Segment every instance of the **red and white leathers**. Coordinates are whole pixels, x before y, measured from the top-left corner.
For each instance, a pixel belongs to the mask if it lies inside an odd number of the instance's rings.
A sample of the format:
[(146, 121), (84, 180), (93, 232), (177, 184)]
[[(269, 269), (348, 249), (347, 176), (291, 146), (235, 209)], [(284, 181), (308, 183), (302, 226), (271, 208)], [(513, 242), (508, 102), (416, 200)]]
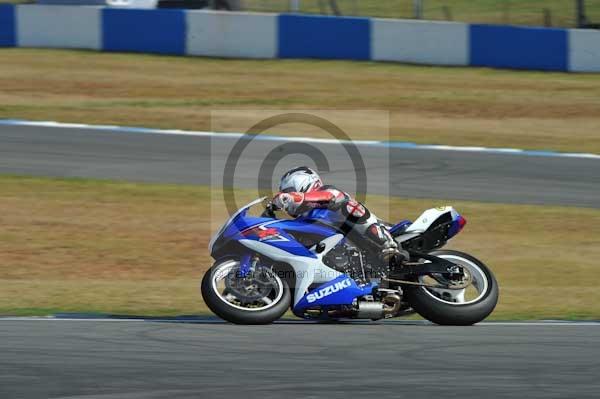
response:
[(275, 207), (285, 211), (291, 216), (296, 217), (314, 208), (324, 208), (338, 212), (343, 216), (343, 225), (361, 236), (366, 238), (382, 251), (382, 257), (387, 261), (392, 256), (398, 253), (398, 246), (385, 225), (362, 204), (357, 201), (347, 193), (339, 190), (332, 186), (318, 186), (307, 192), (281, 192), (275, 195), (272, 202)]

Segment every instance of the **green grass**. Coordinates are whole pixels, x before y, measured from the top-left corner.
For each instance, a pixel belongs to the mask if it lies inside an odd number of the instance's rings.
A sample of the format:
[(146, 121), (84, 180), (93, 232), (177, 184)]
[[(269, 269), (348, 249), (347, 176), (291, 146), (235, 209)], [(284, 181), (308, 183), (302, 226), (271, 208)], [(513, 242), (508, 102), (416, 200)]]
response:
[[(225, 218), (219, 190), (196, 186), (143, 184), (75, 179), (28, 178), (0, 176), (0, 315), (42, 315), (60, 312), (92, 312), (118, 314), (165, 316), (181, 314), (200, 314), (208, 312), (198, 291), (200, 278), (211, 262), (206, 249), (209, 237)], [(491, 204), (455, 200), (454, 204), (469, 221), (465, 230), (448, 247), (466, 251), (482, 259), (494, 270), (501, 287), (501, 298), (493, 319), (600, 319), (600, 292), (598, 288), (597, 261), (600, 257), (600, 210), (574, 208)], [(380, 215), (390, 214), (390, 220), (416, 217), (424, 209), (448, 202), (440, 200), (414, 200), (371, 196), (367, 202), (371, 209)], [(256, 196), (252, 191), (237, 191), (240, 203)]]
[[(341, 120), (344, 129), (353, 139), (381, 139), (457, 145), (546, 149), (600, 153), (600, 74), (576, 74), (496, 70), (486, 69), (412, 66), (387, 63), (299, 60), (229, 60), (189, 57), (101, 53), (85, 51), (17, 49), (0, 49), (0, 117), (195, 130), (243, 131), (265, 117), (264, 110), (321, 112), (331, 110), (350, 110)], [(328, 137), (322, 131), (298, 124), (288, 124), (268, 132), (274, 134)], [(211, 123), (211, 112), (233, 110), (224, 124)]]

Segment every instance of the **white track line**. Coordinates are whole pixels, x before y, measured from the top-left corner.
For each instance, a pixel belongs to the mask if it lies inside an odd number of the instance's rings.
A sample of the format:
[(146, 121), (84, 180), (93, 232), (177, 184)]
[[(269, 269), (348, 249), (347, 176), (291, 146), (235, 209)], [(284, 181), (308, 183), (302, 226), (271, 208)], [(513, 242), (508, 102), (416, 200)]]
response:
[[(171, 319), (167, 318), (163, 319), (123, 318), (76, 318), (45, 316), (40, 317), (0, 317), (0, 322), (5, 321), (14, 321), (59, 322), (63, 321), (76, 322), (161, 322), (184, 323), (197, 323), (201, 324), (218, 323), (225, 323), (224, 321), (214, 318), (200, 319), (184, 319)], [(536, 326), (588, 326), (600, 327), (600, 322), (596, 321), (557, 321), (553, 321), (495, 322), (494, 321), (477, 323), (478, 326)], [(418, 320), (387, 320), (384, 324), (414, 325), (429, 325), (429, 322)], [(294, 320), (285, 318), (284, 322), (302, 324), (308, 321), (300, 319)], [(345, 320), (342, 324), (352, 323), (352, 320)]]
[[(352, 143), (357, 146), (365, 146), (422, 150), (449, 151), (474, 152), (493, 154), (507, 154), (533, 156), (590, 159), (600, 160), (600, 154), (584, 153), (566, 153), (554, 151), (538, 150), (528, 150), (513, 148), (502, 148), (467, 146), (433, 145), (394, 141), (360, 140), (347, 141), (334, 139), (264, 135), (254, 136), (254, 140), (269, 141), (318, 143), (323, 144)], [(80, 129), (128, 133), (173, 135), (238, 139), (247, 135), (241, 133), (225, 133), (201, 131), (188, 131), (173, 129), (160, 129), (106, 125), (93, 125), (77, 123), (65, 123), (50, 121), (1, 120), (0, 125), (7, 126), (20, 126), (71, 129)]]

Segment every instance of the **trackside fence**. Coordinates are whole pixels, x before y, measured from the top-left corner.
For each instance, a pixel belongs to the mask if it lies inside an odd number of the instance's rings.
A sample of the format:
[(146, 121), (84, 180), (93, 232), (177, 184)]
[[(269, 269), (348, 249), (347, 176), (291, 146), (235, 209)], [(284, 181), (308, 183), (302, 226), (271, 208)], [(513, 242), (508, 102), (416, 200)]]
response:
[(306, 58), (385, 61), (432, 65), (482, 66), (500, 68), (585, 72), (600, 72), (600, 30), (541, 28), (426, 21), (304, 15), (157, 9), (145, 10), (76, 6), (0, 5), (0, 47), (78, 48), (110, 51), (241, 58)]

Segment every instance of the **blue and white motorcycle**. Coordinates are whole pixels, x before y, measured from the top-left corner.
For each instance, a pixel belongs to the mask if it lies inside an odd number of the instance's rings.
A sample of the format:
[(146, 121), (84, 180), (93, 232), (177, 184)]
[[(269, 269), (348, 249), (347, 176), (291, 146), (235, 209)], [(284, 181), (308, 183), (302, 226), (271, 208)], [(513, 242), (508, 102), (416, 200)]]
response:
[(451, 238), (461, 231), (466, 222), (451, 206), (426, 210), (414, 223), (405, 220), (388, 228), (400, 246), (410, 254), (410, 260), (400, 265), (391, 266), (382, 264), (377, 253), (362, 239), (345, 230), (339, 223), (339, 214), (325, 209), (315, 209), (296, 219), (277, 219), (269, 205), (260, 217), (249, 216), (248, 210), (266, 199), (261, 197), (237, 211), (214, 236), (209, 245), (210, 254), (216, 261), (203, 277), (201, 289), (205, 302), (214, 313), (229, 322), (241, 324), (268, 324), (280, 318), (290, 309), (296, 316), (307, 319), (334, 320), (350, 318), (375, 320), (396, 317), (416, 312), (434, 323), (445, 325), (469, 325), (482, 321), (492, 312), (497, 303), (499, 291), (495, 277), (487, 266), (472, 256), (461, 252), (440, 249)]

